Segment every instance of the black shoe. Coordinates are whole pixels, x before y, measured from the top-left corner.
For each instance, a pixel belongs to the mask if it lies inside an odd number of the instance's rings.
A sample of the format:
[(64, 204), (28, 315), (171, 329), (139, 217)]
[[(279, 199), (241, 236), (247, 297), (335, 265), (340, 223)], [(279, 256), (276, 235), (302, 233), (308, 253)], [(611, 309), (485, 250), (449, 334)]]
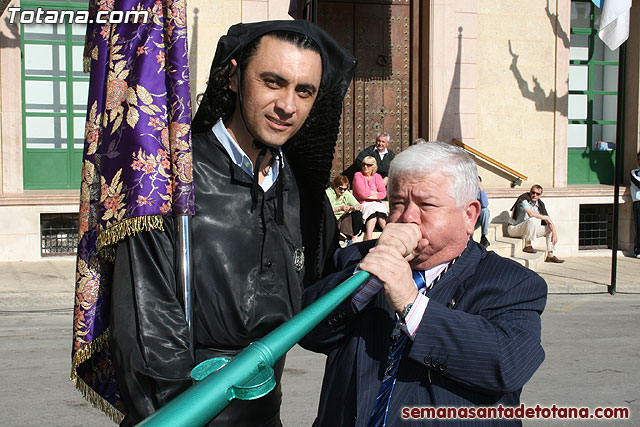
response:
[(523, 248), (523, 252), (530, 253), (536, 253), (535, 249), (530, 245), (528, 245)]
[(560, 259), (555, 256), (547, 256), (545, 260), (545, 262), (556, 263), (562, 263), (565, 261), (561, 259)]
[(491, 245), (487, 238), (486, 235), (482, 235), (480, 242), (480, 244), (484, 246), (485, 248)]

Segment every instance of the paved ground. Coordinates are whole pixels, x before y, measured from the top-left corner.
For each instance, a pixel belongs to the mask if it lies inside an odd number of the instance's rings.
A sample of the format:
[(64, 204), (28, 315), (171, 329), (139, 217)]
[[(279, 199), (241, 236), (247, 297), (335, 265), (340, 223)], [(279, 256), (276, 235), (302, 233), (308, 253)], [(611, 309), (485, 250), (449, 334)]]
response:
[[(522, 399), (528, 405), (588, 406), (629, 406), (633, 419), (625, 423), (619, 421), (527, 421), (524, 425), (640, 425), (640, 372), (638, 363), (640, 352), (640, 260), (618, 257), (618, 292), (614, 297), (606, 293), (610, 277), (611, 259), (606, 257), (579, 257), (568, 259), (565, 264), (544, 266), (539, 273), (548, 281), (550, 294), (547, 308), (543, 316), (543, 342), (547, 355), (546, 361), (525, 388)], [(55, 426), (112, 426), (111, 422), (82, 399), (69, 380), (74, 269), (74, 262), (68, 258), (37, 262), (0, 263), (0, 358), (3, 362), (0, 372), (3, 384), (0, 390), (0, 424), (8, 426), (50, 425)], [(285, 426), (310, 426), (315, 416), (325, 358), (295, 347), (288, 355), (283, 384), (284, 393), (283, 420)]]
[[(608, 256), (586, 256), (567, 258), (565, 263), (561, 264), (543, 263), (537, 272), (546, 280), (549, 287), (549, 292), (558, 294), (567, 293), (594, 293), (607, 292), (607, 286), (611, 284), (612, 257)], [(618, 255), (617, 260), (616, 291), (620, 293), (631, 292), (640, 292), (640, 259)]]
[(529, 406), (539, 404), (549, 407), (554, 404), (566, 407), (625, 407), (630, 408), (632, 419), (627, 421), (617, 420), (601, 421), (591, 420), (567, 420), (527, 421), (524, 425), (541, 426), (570, 425), (574, 426), (609, 425), (640, 426), (640, 373), (638, 369), (640, 356), (640, 295), (636, 293), (611, 296), (607, 294), (589, 295), (565, 294), (561, 295), (553, 294), (549, 296), (547, 307), (543, 315), (543, 344), (546, 354), (546, 360), (523, 390), (522, 401)]

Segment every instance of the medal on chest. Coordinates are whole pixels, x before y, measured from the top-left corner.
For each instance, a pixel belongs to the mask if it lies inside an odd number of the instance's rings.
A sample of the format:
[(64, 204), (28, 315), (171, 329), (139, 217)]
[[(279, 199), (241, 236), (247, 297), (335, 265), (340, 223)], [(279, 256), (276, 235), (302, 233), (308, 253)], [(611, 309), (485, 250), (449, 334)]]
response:
[(297, 248), (294, 250), (293, 259), (294, 265), (296, 272), (300, 272), (304, 266), (304, 248)]

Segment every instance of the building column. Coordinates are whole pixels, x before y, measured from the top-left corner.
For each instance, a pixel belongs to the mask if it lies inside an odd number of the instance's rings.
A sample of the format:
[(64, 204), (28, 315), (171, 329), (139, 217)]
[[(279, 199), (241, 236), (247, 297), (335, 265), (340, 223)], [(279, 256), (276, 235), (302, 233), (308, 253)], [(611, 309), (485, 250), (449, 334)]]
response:
[[(0, 193), (21, 193), (23, 189), (22, 134), (21, 77), (21, 63), (19, 23), (8, 24), (6, 18), (9, 13), (6, 9), (0, 18), (0, 144), (1, 179)], [(13, 1), (10, 7), (19, 7), (19, 1)]]
[[(565, 47), (564, 41), (558, 34), (569, 34), (571, 26), (571, 0), (560, 0), (556, 2), (556, 13), (555, 68), (555, 90), (556, 96), (554, 118), (554, 144), (553, 187), (567, 187), (568, 162), (568, 80), (570, 60), (569, 55), (569, 48)], [(552, 2), (549, 7), (554, 7)]]

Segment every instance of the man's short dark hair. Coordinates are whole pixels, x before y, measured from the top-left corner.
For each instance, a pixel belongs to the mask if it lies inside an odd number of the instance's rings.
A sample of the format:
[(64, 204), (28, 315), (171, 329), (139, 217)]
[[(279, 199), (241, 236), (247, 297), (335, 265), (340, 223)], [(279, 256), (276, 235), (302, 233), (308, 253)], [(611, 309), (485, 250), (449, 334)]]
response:
[(538, 189), (541, 193), (543, 192), (543, 188), (542, 186), (538, 184), (534, 184), (531, 188), (531, 190), (536, 189)]
[[(229, 87), (229, 80), (232, 63), (228, 62), (221, 66), (211, 70), (205, 92), (198, 95), (198, 102), (202, 102), (201, 108), (205, 108), (207, 119), (201, 129), (194, 126), (193, 132), (205, 131), (211, 128), (220, 117), (227, 119), (232, 115), (235, 109), (237, 95)], [(301, 49), (308, 49), (321, 55), (320, 49), (314, 40), (302, 33), (281, 30), (266, 33), (248, 43), (242, 51), (235, 57), (240, 71), (240, 85), (242, 85), (246, 69), (251, 60), (255, 55), (259, 44), (263, 37), (270, 36), (290, 43)]]
[(240, 77), (243, 79), (247, 67), (250, 61), (255, 55), (259, 44), (263, 37), (267, 36), (271, 36), (277, 39), (291, 43), (300, 49), (311, 50), (319, 55), (321, 54), (320, 49), (313, 39), (304, 34), (290, 31), (285, 31), (284, 30), (267, 33), (259, 37), (248, 43), (241, 53), (239, 58), (236, 58), (240, 71)]

